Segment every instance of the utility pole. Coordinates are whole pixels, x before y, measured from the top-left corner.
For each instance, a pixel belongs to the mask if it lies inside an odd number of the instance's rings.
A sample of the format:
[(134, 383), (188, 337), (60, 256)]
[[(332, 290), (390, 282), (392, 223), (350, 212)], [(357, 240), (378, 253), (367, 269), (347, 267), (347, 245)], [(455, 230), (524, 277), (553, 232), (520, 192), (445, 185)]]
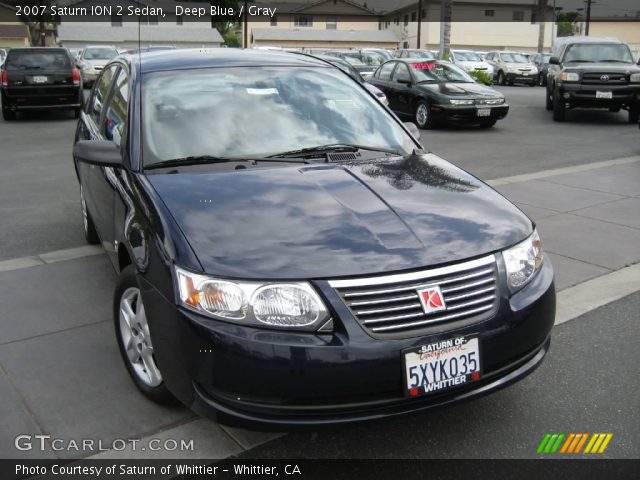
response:
[(244, 7), (243, 11), (244, 15), (243, 20), (243, 45), (244, 49), (249, 48), (248, 43), (248, 25), (247, 0), (244, 0)]
[(592, 0), (586, 0), (586, 18), (585, 31), (585, 35), (588, 36), (589, 34), (589, 30), (591, 14), (591, 8)]
[(547, 0), (538, 0), (538, 13), (539, 27), (538, 48), (537, 52), (544, 52), (544, 41), (546, 24), (545, 19), (546, 8)]
[(417, 48), (421, 50), (421, 23), (422, 17), (421, 19), (422, 7), (422, 0), (418, 0), (418, 12), (417, 17), (418, 21), (417, 30)]

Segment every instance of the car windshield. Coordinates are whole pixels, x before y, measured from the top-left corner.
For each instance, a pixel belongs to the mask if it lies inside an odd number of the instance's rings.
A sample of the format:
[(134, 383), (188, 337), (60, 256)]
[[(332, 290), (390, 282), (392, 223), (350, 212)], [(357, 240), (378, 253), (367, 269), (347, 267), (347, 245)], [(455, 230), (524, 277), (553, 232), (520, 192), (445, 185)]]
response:
[(585, 43), (581, 44), (574, 44), (567, 47), (564, 56), (564, 62), (606, 62), (629, 63), (634, 63), (632, 55), (628, 47), (623, 44), (610, 44)]
[(410, 153), (417, 147), (396, 120), (355, 82), (334, 68), (324, 67), (251, 67), (215, 68), (144, 73), (142, 84), (142, 117), (143, 161), (145, 166), (172, 159), (207, 156), (234, 158), (258, 158), (296, 150), (332, 144), (362, 145), (366, 147), (396, 151), (405, 154)]
[(85, 49), (83, 56), (84, 60), (110, 60), (118, 55), (117, 50), (112, 48), (94, 47)]
[(408, 51), (408, 58), (413, 58), (430, 59), (434, 59), (435, 57), (431, 52), (420, 50), (414, 50), (412, 51)]
[(60, 50), (35, 49), (33, 50), (14, 50), (9, 53), (6, 63), (6, 68), (11, 69), (35, 69), (39, 70), (54, 69), (71, 69), (71, 60), (66, 51)]
[(423, 63), (411, 63), (410, 65), (416, 78), (418, 83), (423, 82), (456, 82), (473, 83), (474, 81), (465, 71), (452, 64), (444, 62), (427, 62)]
[(501, 53), (500, 56), (502, 60), (503, 61), (507, 63), (528, 63), (528, 62), (527, 58), (523, 55), (518, 53)]
[(474, 52), (470, 52), (454, 51), (454, 53), (457, 59), (461, 61), (466, 61), (481, 62), (483, 61), (481, 57)]

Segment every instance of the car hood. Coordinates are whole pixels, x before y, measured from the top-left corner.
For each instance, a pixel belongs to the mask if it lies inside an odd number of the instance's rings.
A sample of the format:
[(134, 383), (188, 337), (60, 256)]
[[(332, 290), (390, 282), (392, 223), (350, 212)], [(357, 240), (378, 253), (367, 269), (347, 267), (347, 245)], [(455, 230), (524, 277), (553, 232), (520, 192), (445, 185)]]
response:
[(485, 62), (471, 61), (459, 61), (461, 62), (457, 62), (462, 66), (472, 69), (483, 68), (487, 69), (491, 67), (490, 66), (489, 64)]
[(586, 62), (584, 63), (565, 63), (564, 68), (568, 70), (580, 70), (587, 71), (624, 73), (629, 72), (635, 73), (640, 71), (640, 67), (635, 64), (630, 64), (599, 62), (596, 63)]
[(103, 67), (111, 60), (84, 60), (88, 63), (93, 67)]
[(224, 277), (255, 279), (323, 279), (404, 270), (448, 263), (497, 251), (521, 241), (532, 232), (532, 223), (522, 212), (495, 191), (472, 176), (434, 155), (426, 155), (347, 164), (289, 165), (218, 172), (165, 174), (154, 174), (147, 177), (170, 211), (206, 272)]
[(444, 95), (467, 95), (475, 97), (491, 97), (489, 98), (503, 97), (502, 94), (493, 88), (476, 82), (463, 83), (451, 82), (444, 82), (440, 83), (428, 83), (420, 84), (421, 87), (437, 91)]

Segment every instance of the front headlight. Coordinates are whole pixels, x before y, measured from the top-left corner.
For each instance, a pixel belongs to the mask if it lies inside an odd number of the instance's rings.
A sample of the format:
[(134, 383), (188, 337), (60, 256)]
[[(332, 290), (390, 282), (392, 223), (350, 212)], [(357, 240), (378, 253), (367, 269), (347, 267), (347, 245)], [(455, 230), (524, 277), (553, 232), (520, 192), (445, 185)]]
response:
[(561, 81), (570, 82), (575, 82), (579, 81), (580, 78), (578, 73), (574, 72), (563, 72), (560, 77)]
[(188, 309), (213, 318), (232, 322), (244, 325), (303, 330), (317, 330), (325, 325), (329, 319), (329, 312), (320, 298), (310, 285), (305, 282), (270, 283), (266, 282), (247, 282), (224, 280), (190, 272), (175, 266), (180, 304)]
[(472, 99), (449, 99), (450, 103), (454, 105), (472, 105), (474, 104), (474, 100)]
[(533, 276), (540, 267), (543, 260), (543, 254), (541, 241), (537, 231), (534, 230), (533, 234), (528, 238), (522, 242), (511, 248), (502, 252), (507, 274), (508, 285), (513, 290), (518, 289), (525, 285)]
[(639, 83), (640, 81), (640, 73), (634, 73), (630, 75), (630, 82), (637, 83)]

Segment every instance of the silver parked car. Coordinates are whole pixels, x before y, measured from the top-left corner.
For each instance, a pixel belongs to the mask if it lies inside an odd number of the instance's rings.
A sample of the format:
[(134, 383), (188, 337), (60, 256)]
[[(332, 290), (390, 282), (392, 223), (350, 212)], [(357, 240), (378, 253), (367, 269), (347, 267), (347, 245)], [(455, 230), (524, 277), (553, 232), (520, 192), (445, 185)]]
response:
[(88, 87), (92, 85), (102, 70), (103, 67), (112, 59), (119, 55), (118, 51), (114, 46), (100, 45), (96, 45), (94, 46), (87, 46), (80, 51), (78, 55), (78, 63), (84, 86)]
[(522, 53), (506, 51), (495, 51), (487, 53), (485, 61), (493, 67), (494, 75), (494, 79), (501, 85), (512, 85), (515, 83), (525, 83), (531, 86), (536, 85), (538, 78), (538, 70)]

